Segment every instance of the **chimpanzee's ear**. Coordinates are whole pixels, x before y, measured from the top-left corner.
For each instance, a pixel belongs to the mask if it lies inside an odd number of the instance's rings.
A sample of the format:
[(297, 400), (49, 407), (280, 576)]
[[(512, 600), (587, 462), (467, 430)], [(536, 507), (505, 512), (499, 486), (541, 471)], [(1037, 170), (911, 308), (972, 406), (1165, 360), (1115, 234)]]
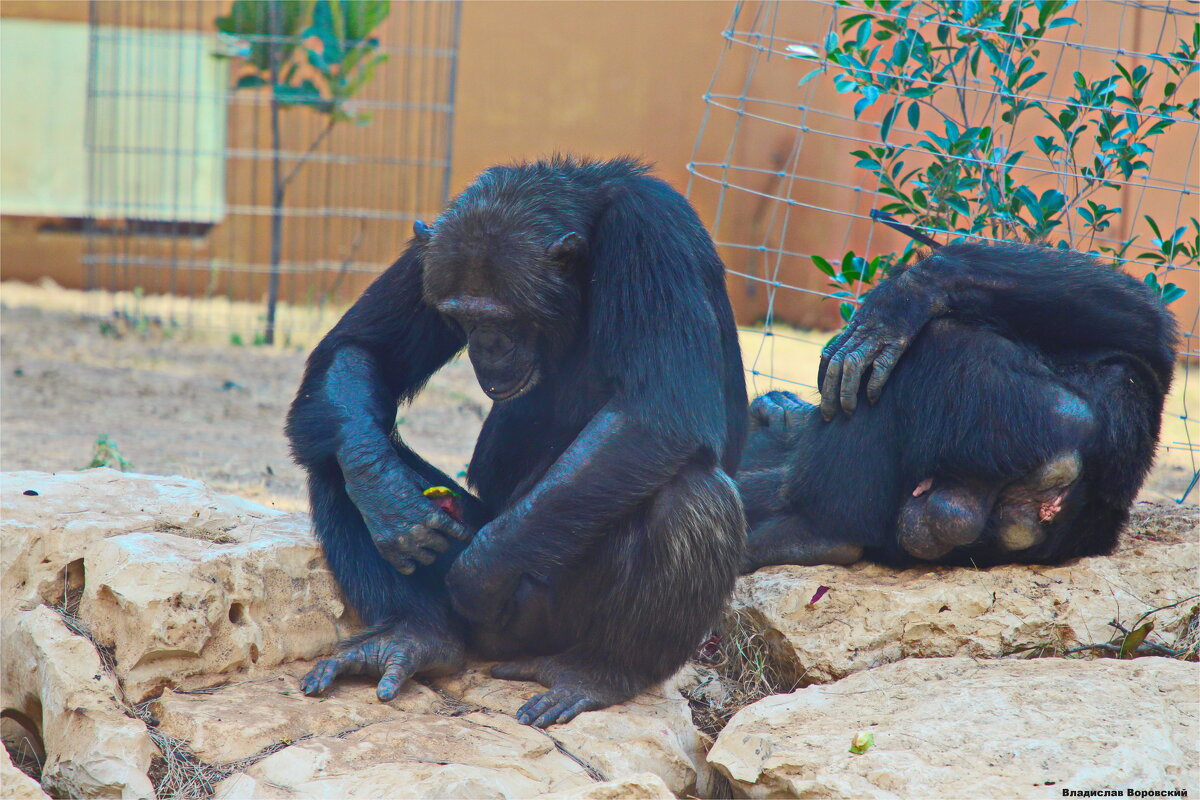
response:
[(569, 232), (558, 239), (547, 248), (547, 255), (552, 259), (565, 264), (575, 257), (584, 247), (584, 238), (574, 232)]
[(413, 232), (414, 236), (418, 242), (424, 243), (428, 242), (432, 232), (432, 228), (423, 221), (415, 220), (413, 226)]

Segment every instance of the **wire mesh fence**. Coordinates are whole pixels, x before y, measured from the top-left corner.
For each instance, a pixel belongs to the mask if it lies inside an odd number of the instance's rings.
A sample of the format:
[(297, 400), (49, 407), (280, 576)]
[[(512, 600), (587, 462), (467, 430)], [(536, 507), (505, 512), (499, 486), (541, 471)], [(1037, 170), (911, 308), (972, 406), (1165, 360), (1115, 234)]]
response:
[(278, 0), (183, 0), (171, 4), (146, 0), (93, 0), (90, 5), (86, 148), (88, 165), (84, 263), (87, 288), (103, 290), (100, 310), (133, 325), (153, 324), (228, 332), (234, 341), (270, 343), (328, 324), (333, 309), (352, 298), (399, 253), (415, 219), (435, 215), (448, 196), (460, 4), (376, 1), (295, 3)]
[(739, 1), (723, 34), (726, 43), (705, 98), (707, 107), (690, 166), (689, 195), (715, 205), (714, 236), (723, 249), (738, 317), (761, 321), (742, 328), (750, 380), (756, 393), (772, 388), (814, 391), (815, 361), (829, 334), (809, 333), (839, 326), (887, 267), (916, 257), (915, 243), (875, 220), (872, 213), (887, 212), (934, 239), (1035, 239), (1097, 253), (1150, 284), (1171, 304), (1182, 328), (1180, 380), (1168, 403), (1160, 452), (1182, 473), (1172, 497), (1181, 502), (1196, 486), (1200, 443), (1196, 404), (1200, 223), (1196, 222), (1200, 134), (1196, 80), (1199, 14), (1194, 3), (1121, 0), (980, 2), (815, 0), (793, 3)]

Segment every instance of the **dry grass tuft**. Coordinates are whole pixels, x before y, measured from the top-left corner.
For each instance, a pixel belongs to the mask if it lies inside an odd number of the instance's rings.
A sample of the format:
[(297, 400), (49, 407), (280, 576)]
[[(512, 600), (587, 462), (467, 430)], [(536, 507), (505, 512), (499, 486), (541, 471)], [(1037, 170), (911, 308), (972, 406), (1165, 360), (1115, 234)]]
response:
[(23, 732), (18, 740), (4, 740), (4, 746), (7, 751), (14, 766), (23, 773), (39, 783), (41, 782), (42, 768), (42, 760), (39, 756), (38, 747), (32, 739), (36, 734), (28, 732)]
[(1200, 661), (1200, 604), (1190, 606), (1188, 611), (1173, 623), (1164, 626), (1163, 631), (1174, 631), (1174, 639), (1170, 647), (1178, 653), (1175, 657), (1181, 660), (1195, 662)]
[(216, 783), (299, 741), (310, 737), (306, 736), (293, 741), (277, 742), (244, 759), (215, 765), (205, 762), (193, 753), (185, 742), (164, 733), (156, 727), (156, 721), (148, 710), (153, 699), (134, 707), (135, 716), (145, 722), (150, 736), (162, 755), (153, 760), (149, 775), (158, 800), (198, 800), (209, 797), (214, 793)]
[(682, 689), (690, 704), (694, 724), (706, 735), (715, 738), (738, 710), (767, 696), (792, 692), (800, 684), (801, 678), (791, 664), (777, 656), (778, 646), (771, 643), (749, 614), (740, 610), (729, 610), (715, 639), (708, 644), (693, 663), (698, 678), (693, 685)]

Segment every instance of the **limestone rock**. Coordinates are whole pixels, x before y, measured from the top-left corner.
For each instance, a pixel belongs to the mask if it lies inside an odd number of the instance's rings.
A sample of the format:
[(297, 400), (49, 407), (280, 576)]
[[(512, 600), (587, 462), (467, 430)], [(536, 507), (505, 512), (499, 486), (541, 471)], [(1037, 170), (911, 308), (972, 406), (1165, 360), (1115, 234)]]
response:
[(380, 703), (375, 694), (375, 681), (370, 679), (341, 679), (321, 698), (305, 697), (300, 689), (299, 679), (313, 666), (313, 662), (296, 662), (283, 666), (276, 675), (238, 682), (201, 693), (179, 693), (168, 690), (148, 707), (161, 731), (188, 744), (194, 754), (209, 764), (223, 764), (247, 758), (270, 747), (312, 736), (332, 736), (396, 718), (399, 711), (418, 713), (437, 713), (445, 708), (446, 700), (424, 685), (410, 680), (390, 703)]
[[(706, 747), (691, 720), (690, 709), (673, 682), (669, 681), (629, 701), (610, 708), (583, 714), (565, 725), (551, 727), (547, 732), (565, 748), (593, 768), (602, 780), (617, 780), (648, 772), (658, 775), (675, 795), (707, 795), (710, 777), (705, 760)], [(437, 680), (434, 685), (464, 703), (513, 715), (526, 700), (545, 689), (538, 684), (497, 680), (488, 676), (486, 667), (474, 666), (460, 674)]]
[(343, 736), (313, 738), (285, 748), (217, 785), (214, 800), (352, 797), (419, 798), (429, 797), (530, 798), (589, 786), (593, 781), (579, 764), (558, 750), (552, 738), (499, 713), (475, 712), (456, 717), (416, 714), (400, 711), (391, 719)]
[[(1083, 661), (1056, 659), (984, 661), (956, 658), (909, 660), (852, 675), (831, 685), (816, 685), (761, 700), (737, 713), (721, 734), (708, 759), (730, 778), (736, 797), (875, 798), (1058, 798), (1064, 789), (1185, 789), (1192, 794), (1200, 790), (1196, 747), (1200, 737), (1200, 666), (1162, 658)], [(874, 744), (861, 756), (848, 752), (859, 731), (873, 732)]]
[(104, 671), (99, 656), (90, 642), (69, 630), (57, 612), (43, 606), (16, 615), (4, 644), (4, 670), (0, 688), (4, 708), (17, 710), (39, 727), (47, 753), (42, 774), (42, 785), (56, 796), (126, 798), (154, 798), (154, 793), (148, 775), (152, 759), (159, 754), (142, 722), (129, 716), (116, 698), (119, 690), (113, 677)]
[(212, 677), (254, 667), (264, 668), (329, 652), (352, 628), (352, 618), (310, 532), (307, 516), (280, 513), (239, 498), (216, 495), (194, 480), (146, 476), (99, 469), (73, 473), (7, 473), (0, 478), (3, 495), (2, 517), (6, 535), (2, 595), (10, 609), (80, 599), (79, 615), (98, 642), (115, 648), (116, 669), (133, 703), (170, 686), (195, 687), (220, 680)]
[(669, 789), (662, 779), (651, 773), (643, 773), (618, 780), (599, 783), (572, 792), (547, 795), (544, 800), (674, 800), (676, 796)]
[(8, 800), (49, 800), (49, 796), (44, 793), (37, 782), (14, 766), (6, 749), (0, 761), (0, 796)]
[[(1200, 562), (1200, 525), (1196, 516), (1170, 509), (1148, 515), (1143, 507), (1140, 518), (1113, 555), (1081, 559), (1058, 567), (1014, 565), (981, 570), (945, 567), (922, 567), (899, 570), (863, 563), (848, 567), (770, 567), (740, 580), (731, 606), (765, 635), (780, 661), (789, 665), (805, 684), (834, 681), (852, 673), (907, 658), (967, 656), (990, 659), (1029, 647), (1058, 652), (1073, 646), (1108, 641), (1116, 632), (1107, 624), (1114, 619), (1128, 626), (1143, 613), (1195, 595), (1195, 575)], [(816, 603), (810, 602), (821, 585), (830, 588)], [(1188, 609), (1182, 606), (1174, 616), (1181, 617)], [(1164, 617), (1156, 618), (1161, 632)]]
[(0, 557), (0, 594), (11, 609), (26, 610), (40, 603), (52, 605), (62, 603), (64, 591), (77, 590), (82, 584), (82, 551), (91, 542), (129, 532), (163, 530), (202, 540), (222, 540), (230, 529), (254, 521), (283, 518), (288, 516), (238, 497), (215, 495), (198, 482), (177, 477), (148, 476), (102, 468), (74, 472), (46, 473), (29, 471), (0, 473), (0, 518), (4, 525), (6, 544)]
[[(604, 780), (629, 790), (626, 796), (655, 797), (660, 788), (668, 795), (705, 793), (713, 774), (684, 700), (671, 685), (608, 710), (585, 713), (568, 724), (541, 732), (515, 723), (511, 714), (540, 688), (532, 684), (491, 679), (483, 666), (472, 666), (463, 674), (436, 680), (431, 687), (411, 680), (393, 702), (379, 703), (373, 678), (340, 679), (322, 698), (304, 697), (298, 680), (312, 665), (298, 662), (277, 669), (276, 674), (194, 694), (167, 692), (149, 707), (161, 731), (187, 743), (199, 759), (222, 766), (282, 745), (286, 747), (223, 782), (217, 796), (234, 797), (382, 796), (484, 796), (527, 797), (599, 787)], [(296, 760), (319, 757), (320, 769), (291, 773)], [(410, 744), (395, 757), (393, 739), (402, 736), (425, 741), (427, 745)], [(370, 794), (366, 771), (379, 781), (378, 794)], [(461, 790), (433, 791), (439, 779)], [(496, 729), (501, 732), (506, 749), (498, 750)]]

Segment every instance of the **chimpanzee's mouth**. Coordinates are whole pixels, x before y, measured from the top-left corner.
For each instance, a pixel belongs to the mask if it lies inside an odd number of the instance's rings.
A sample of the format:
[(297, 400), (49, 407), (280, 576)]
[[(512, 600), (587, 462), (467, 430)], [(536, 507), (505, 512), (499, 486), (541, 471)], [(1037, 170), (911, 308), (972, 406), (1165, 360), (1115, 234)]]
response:
[(536, 364), (531, 362), (525, 375), (515, 384), (510, 387), (483, 386), (485, 393), (496, 402), (502, 402), (514, 399), (528, 392), (539, 380), (540, 374)]

